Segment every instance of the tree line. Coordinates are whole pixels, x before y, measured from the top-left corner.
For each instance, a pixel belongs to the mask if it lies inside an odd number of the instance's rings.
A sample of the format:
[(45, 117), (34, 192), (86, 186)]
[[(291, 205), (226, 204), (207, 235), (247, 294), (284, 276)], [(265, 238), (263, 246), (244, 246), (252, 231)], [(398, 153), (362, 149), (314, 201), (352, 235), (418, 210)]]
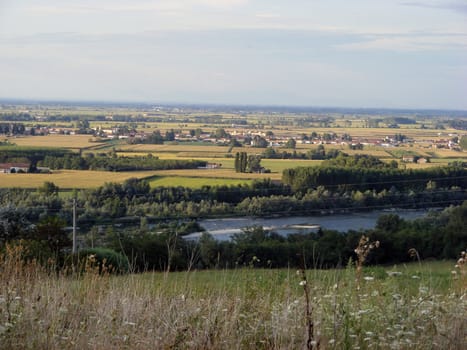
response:
[(58, 157), (51, 155), (45, 156), (43, 160), (39, 162), (40, 166), (48, 167), (52, 169), (95, 170), (118, 171), (158, 170), (179, 169), (195, 169), (199, 167), (205, 167), (207, 163), (206, 161), (197, 160), (159, 159), (153, 156), (133, 157), (118, 157), (115, 155), (110, 157), (106, 155), (95, 155), (91, 153), (82, 156), (75, 154), (68, 154), (62, 157)]
[(464, 190), (467, 186), (467, 169), (458, 166), (436, 167), (424, 169), (401, 169), (389, 167), (380, 168), (356, 166), (343, 166), (339, 165), (335, 166), (331, 163), (331, 165), (324, 165), (317, 167), (300, 167), (292, 169), (287, 169), (283, 171), (282, 182), (291, 186), (294, 191), (299, 191), (303, 192), (309, 189), (321, 186), (332, 189), (374, 190), (380, 191), (394, 187), (399, 190), (403, 191), (407, 191), (411, 190), (416, 191), (424, 190), (428, 181), (435, 181), (439, 187), (458, 187)]

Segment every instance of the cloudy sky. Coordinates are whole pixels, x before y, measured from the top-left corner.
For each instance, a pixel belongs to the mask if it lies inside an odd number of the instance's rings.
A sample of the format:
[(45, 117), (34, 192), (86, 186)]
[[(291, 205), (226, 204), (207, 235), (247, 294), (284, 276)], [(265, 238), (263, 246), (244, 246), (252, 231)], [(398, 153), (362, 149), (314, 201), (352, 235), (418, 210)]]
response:
[(0, 0), (0, 98), (109, 101), (167, 103), (257, 104), (266, 105), (467, 109), (467, 0), (214, 0), (91, 0)]

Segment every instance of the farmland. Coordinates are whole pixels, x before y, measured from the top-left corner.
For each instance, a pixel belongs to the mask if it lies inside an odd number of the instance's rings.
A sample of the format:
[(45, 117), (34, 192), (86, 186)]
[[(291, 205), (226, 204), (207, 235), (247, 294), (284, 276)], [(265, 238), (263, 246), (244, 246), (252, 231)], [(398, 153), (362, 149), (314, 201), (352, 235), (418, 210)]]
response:
[[(467, 340), (465, 256), (454, 266), (466, 244), (466, 153), (461, 141), (467, 132), (449, 117), (414, 113), (401, 119), (378, 111), (358, 113), (309, 112), (223, 111), (172, 108), (122, 107), (28, 107), (29, 121), (18, 121), (17, 106), (0, 109), (4, 134), (0, 141), (2, 168), (0, 179), (0, 349), (46, 348), (211, 349), (373, 349), (461, 349)], [(363, 229), (345, 226), (346, 233), (306, 224), (300, 232), (284, 236), (264, 226), (247, 226), (226, 241), (202, 231), (201, 219), (226, 219), (323, 215), (335, 216), (356, 211), (376, 211), (381, 214), (373, 228)], [(424, 209), (438, 208), (415, 221), (401, 219), (392, 208)], [(77, 231), (76, 251), (67, 229), (76, 223)], [(198, 240), (185, 239), (192, 233)], [(10, 121), (4, 116), (12, 115), (17, 119)]]
[(75, 150), (84, 148), (93, 147), (104, 144), (102, 143), (90, 142), (91, 137), (88, 135), (44, 135), (46, 136), (23, 137), (15, 137), (9, 141), (19, 146), (32, 147), (52, 147), (70, 149), (75, 149)]
[[(273, 159), (263, 159), (261, 164), (271, 172), (264, 174), (235, 173), (233, 159), (227, 156), (226, 147), (214, 146), (166, 145), (140, 145), (134, 146), (117, 144), (119, 156), (129, 157), (140, 156), (151, 154), (161, 159), (200, 159), (212, 163), (217, 163), (222, 166), (218, 169), (207, 169), (199, 171), (195, 169), (146, 172), (111, 173), (64, 170), (54, 171), (50, 174), (0, 174), (0, 187), (19, 187), (36, 188), (45, 181), (51, 181), (64, 188), (90, 188), (99, 186), (106, 182), (122, 182), (130, 177), (145, 178), (153, 175), (173, 177), (159, 183), (170, 184), (176, 186), (189, 184), (182, 179), (187, 177), (198, 178), (218, 178), (217, 184), (222, 184), (234, 183), (228, 179), (255, 179), (270, 178), (276, 181), (280, 180), (284, 169), (300, 166), (312, 166), (321, 164), (321, 160)], [(369, 154), (388, 162), (392, 160), (399, 160), (402, 154), (414, 154), (422, 157), (431, 156), (431, 162), (424, 164), (402, 164), (414, 169), (445, 165), (453, 161), (467, 161), (466, 155), (457, 151), (441, 150), (430, 152), (417, 148), (390, 150), (374, 148), (362, 151), (350, 150), (337, 147), (347, 154)], [(42, 146), (62, 148), (67, 148), (72, 150), (85, 149), (96, 146), (96, 144), (88, 142), (89, 137), (77, 136), (47, 136), (45, 137), (27, 137), (13, 140), (19, 145), (38, 147)], [(254, 148), (234, 148), (230, 154), (242, 150), (255, 155), (263, 150)], [(297, 147), (297, 152), (315, 148), (317, 147)], [(332, 145), (325, 148), (333, 149)]]
[[(65, 170), (55, 171), (48, 175), (40, 174), (24, 174), (8, 177), (2, 176), (0, 187), (25, 187), (34, 188), (44, 181), (52, 181), (62, 188), (93, 188), (110, 181), (122, 182), (131, 177), (142, 178), (155, 175), (170, 178), (160, 179), (152, 184), (197, 186), (208, 179), (217, 178), (215, 184), (229, 184), (241, 179), (250, 180), (268, 178), (280, 182), (283, 170), (299, 166), (313, 166), (321, 164), (321, 160), (283, 159), (262, 159), (261, 165), (270, 172), (263, 174), (248, 174), (235, 172), (234, 157), (237, 152), (245, 152), (249, 155), (261, 155), (268, 149), (245, 144), (227, 145), (228, 140), (201, 139), (189, 142), (180, 136), (179, 140), (154, 144), (129, 142), (125, 133), (132, 128), (143, 135), (157, 131), (163, 135), (174, 130), (180, 135), (188, 135), (196, 130), (206, 137), (220, 129), (232, 135), (273, 135), (270, 142), (279, 155), (284, 152), (302, 154), (316, 151), (323, 143), (325, 151), (338, 151), (351, 155), (364, 154), (377, 157), (386, 162), (396, 161), (402, 167), (414, 169), (446, 165), (451, 162), (462, 162), (467, 160), (467, 154), (457, 147), (446, 147), (445, 141), (455, 136), (461, 137), (463, 133), (455, 129), (426, 127), (437, 124), (429, 117), (411, 124), (405, 124), (396, 129), (384, 126), (376, 127), (365, 127), (372, 119), (383, 120), (379, 115), (362, 118), (357, 115), (344, 120), (337, 118), (333, 119), (332, 113), (327, 118), (317, 117), (315, 122), (312, 116), (306, 116), (310, 121), (298, 127), (293, 119), (304, 117), (286, 113), (282, 116), (257, 113), (242, 115), (231, 113), (199, 113), (191, 111), (161, 111), (154, 116), (146, 112), (122, 108), (106, 110), (107, 115), (128, 113), (127, 119), (137, 118), (135, 123), (106, 120), (92, 121), (101, 115), (102, 110), (82, 107), (74, 111), (57, 109), (48, 111), (49, 116), (81, 115), (82, 120), (89, 120), (89, 129), (83, 130), (92, 134), (72, 134), (82, 122), (55, 123), (45, 122), (39, 131), (46, 136), (18, 136), (6, 138), (8, 143), (23, 147), (53, 147), (79, 152), (84, 155), (90, 154), (116, 152), (117, 157), (141, 157), (149, 155), (162, 159), (196, 159), (219, 165), (219, 169), (208, 169), (201, 171), (194, 169), (158, 171), (153, 173), (133, 173), (105, 174)], [(306, 142), (301, 140), (299, 135), (349, 135), (354, 142), (365, 144), (359, 149), (352, 149), (347, 142), (333, 141)], [(412, 142), (388, 145), (373, 142), (386, 142), (398, 132)], [(402, 162), (402, 158), (409, 155), (430, 160), (427, 162)], [(295, 149), (287, 148), (279, 143), (291, 138), (297, 140)], [(120, 132), (111, 139), (96, 135), (103, 130)], [(324, 127), (320, 125), (324, 119), (329, 126)], [(42, 118), (40, 110), (32, 112)], [(243, 121), (245, 126), (236, 123)], [(55, 133), (47, 134), (51, 129)], [(212, 117), (212, 123), (207, 122)]]

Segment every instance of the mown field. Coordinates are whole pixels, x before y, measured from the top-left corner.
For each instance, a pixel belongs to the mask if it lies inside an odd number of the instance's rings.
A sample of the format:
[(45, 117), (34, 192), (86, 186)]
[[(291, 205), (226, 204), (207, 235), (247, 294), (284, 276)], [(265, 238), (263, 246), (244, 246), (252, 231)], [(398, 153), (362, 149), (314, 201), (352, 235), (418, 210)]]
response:
[(52, 134), (54, 135), (36, 136), (30, 136), (9, 138), (9, 142), (16, 144), (17, 146), (34, 147), (51, 147), (71, 149), (75, 149), (93, 147), (104, 144), (97, 142), (91, 142), (92, 137), (89, 135), (64, 135)]
[(467, 340), (467, 320), (466, 275), (452, 275), (454, 262), (436, 262), (385, 267), (364, 268), (362, 278), (356, 282), (356, 272), (353, 266), (338, 270), (308, 270), (304, 276), (292, 270), (255, 269), (253, 260), (250, 268), (239, 268), (231, 270), (189, 271), (182, 272), (131, 274), (121, 276), (99, 275), (91, 257), (88, 261), (85, 273), (81, 275), (49, 274), (42, 268), (33, 264), (25, 264), (17, 257), (21, 252), (11, 250), (1, 258), (0, 281), (0, 349), (267, 349), (463, 349)]

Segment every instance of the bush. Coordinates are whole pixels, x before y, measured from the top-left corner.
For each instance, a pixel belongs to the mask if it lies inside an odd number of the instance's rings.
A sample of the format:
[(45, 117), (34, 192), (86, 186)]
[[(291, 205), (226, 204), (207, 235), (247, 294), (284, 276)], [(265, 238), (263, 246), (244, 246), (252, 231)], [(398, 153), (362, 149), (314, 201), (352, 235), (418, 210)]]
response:
[(80, 251), (73, 257), (73, 261), (78, 262), (80, 267), (80, 270), (83, 271), (90, 268), (95, 269), (100, 273), (106, 272), (109, 273), (125, 273), (129, 271), (129, 267), (128, 260), (125, 256), (111, 249), (105, 248), (88, 248)]

